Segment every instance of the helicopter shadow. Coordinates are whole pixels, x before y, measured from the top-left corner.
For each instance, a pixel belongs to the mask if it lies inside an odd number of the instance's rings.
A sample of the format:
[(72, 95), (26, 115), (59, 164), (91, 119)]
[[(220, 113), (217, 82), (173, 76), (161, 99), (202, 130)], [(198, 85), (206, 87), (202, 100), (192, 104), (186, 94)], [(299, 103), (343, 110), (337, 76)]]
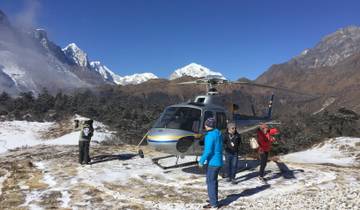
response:
[(203, 174), (202, 175), (206, 174), (206, 166), (205, 166), (202, 168), (200, 168), (197, 164), (189, 167), (186, 167), (181, 169), (183, 172), (193, 174), (199, 175)]
[[(260, 161), (258, 160), (239, 160), (238, 162), (237, 173), (247, 170), (251, 170), (249, 171), (255, 170), (258, 165), (260, 165)], [(192, 165), (194, 166), (186, 167), (182, 168), (181, 170), (186, 173), (197, 174), (197, 175), (206, 174), (206, 166), (203, 168), (198, 167), (198, 165), (196, 164)], [(226, 172), (225, 174), (226, 168), (226, 166), (223, 166), (220, 172), (220, 176), (224, 178), (226, 177)]]
[[(258, 165), (260, 165), (260, 161), (256, 160), (239, 160), (237, 169), (237, 173), (247, 170), (255, 170)], [(182, 168), (181, 170), (186, 173), (197, 174), (197, 175), (206, 174), (206, 166), (205, 166), (202, 168), (198, 167), (197, 163), (196, 165), (195, 163), (193, 166), (187, 167)], [(226, 171), (225, 165), (221, 170), (220, 172), (220, 176), (224, 178), (226, 177), (225, 171)]]
[(107, 155), (101, 155), (93, 156), (90, 163), (91, 165), (94, 164), (110, 161), (117, 160), (129, 160), (138, 155), (136, 154), (126, 153), (128, 154)]

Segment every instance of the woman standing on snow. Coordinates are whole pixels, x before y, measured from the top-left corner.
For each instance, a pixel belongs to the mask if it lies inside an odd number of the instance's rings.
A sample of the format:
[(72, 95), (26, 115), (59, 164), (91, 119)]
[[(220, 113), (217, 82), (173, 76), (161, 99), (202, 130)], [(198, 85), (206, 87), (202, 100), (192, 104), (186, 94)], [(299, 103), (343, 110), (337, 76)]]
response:
[(260, 168), (259, 175), (258, 179), (263, 182), (265, 182), (264, 176), (265, 174), (265, 168), (267, 164), (269, 152), (271, 149), (271, 144), (277, 140), (272, 136), (280, 133), (279, 132), (276, 128), (271, 128), (270, 130), (267, 124), (262, 123), (257, 131), (257, 140), (259, 145), (258, 152), (260, 156)]

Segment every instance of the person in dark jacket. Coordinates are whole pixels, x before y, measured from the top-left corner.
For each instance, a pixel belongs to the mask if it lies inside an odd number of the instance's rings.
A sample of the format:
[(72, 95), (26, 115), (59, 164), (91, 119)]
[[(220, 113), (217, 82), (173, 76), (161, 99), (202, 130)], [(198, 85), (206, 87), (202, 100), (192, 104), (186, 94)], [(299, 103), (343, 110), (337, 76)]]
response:
[(241, 141), (241, 137), (239, 133), (237, 132), (235, 123), (228, 123), (227, 128), (227, 129), (224, 134), (224, 138), (225, 156), (225, 163), (226, 167), (227, 181), (236, 184), (235, 179), (238, 163), (238, 158)]
[(87, 120), (81, 123), (81, 130), (79, 140), (79, 163), (82, 164), (89, 164), (90, 162), (89, 149), (91, 137), (93, 136), (94, 129), (93, 128), (93, 120)]
[(269, 129), (268, 125), (264, 124), (260, 124), (260, 128), (257, 131), (257, 140), (259, 145), (258, 152), (260, 156), (260, 166), (259, 175), (258, 179), (263, 182), (265, 182), (264, 176), (265, 174), (265, 168), (267, 164), (269, 152), (271, 149), (272, 143), (276, 141), (276, 140), (273, 136), (280, 133), (279, 132), (276, 128)]
[(205, 144), (204, 151), (199, 161), (199, 167), (203, 167), (205, 163), (207, 164), (206, 179), (207, 189), (210, 203), (206, 205), (205, 204), (204, 208), (215, 208), (219, 207), (218, 198), (218, 175), (223, 164), (222, 154), (223, 148), (223, 140), (221, 132), (216, 128), (216, 123), (215, 118), (208, 118), (205, 122), (205, 128), (207, 132), (205, 136)]

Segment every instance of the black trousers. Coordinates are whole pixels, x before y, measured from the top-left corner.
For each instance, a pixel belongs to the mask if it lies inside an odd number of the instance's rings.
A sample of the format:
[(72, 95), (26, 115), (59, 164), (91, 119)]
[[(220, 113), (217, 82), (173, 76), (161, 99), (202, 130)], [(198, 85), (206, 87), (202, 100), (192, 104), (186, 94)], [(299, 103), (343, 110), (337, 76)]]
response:
[(263, 152), (261, 153), (260, 154), (260, 170), (259, 175), (260, 177), (264, 177), (265, 168), (267, 164), (268, 158), (268, 156), (269, 152)]
[(90, 141), (79, 141), (79, 163), (82, 164), (84, 163), (87, 164), (90, 162), (89, 149), (89, 145)]

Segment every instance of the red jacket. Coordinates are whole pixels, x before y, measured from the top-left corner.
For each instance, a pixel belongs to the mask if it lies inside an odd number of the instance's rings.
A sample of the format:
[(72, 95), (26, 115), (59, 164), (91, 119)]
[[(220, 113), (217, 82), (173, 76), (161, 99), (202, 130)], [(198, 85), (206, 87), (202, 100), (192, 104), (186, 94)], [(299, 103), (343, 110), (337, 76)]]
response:
[(271, 149), (271, 144), (277, 140), (273, 137), (271, 136), (278, 133), (278, 130), (274, 128), (271, 128), (265, 135), (259, 128), (257, 131), (257, 140), (259, 144), (259, 146), (258, 150), (260, 153), (263, 152), (269, 152)]

